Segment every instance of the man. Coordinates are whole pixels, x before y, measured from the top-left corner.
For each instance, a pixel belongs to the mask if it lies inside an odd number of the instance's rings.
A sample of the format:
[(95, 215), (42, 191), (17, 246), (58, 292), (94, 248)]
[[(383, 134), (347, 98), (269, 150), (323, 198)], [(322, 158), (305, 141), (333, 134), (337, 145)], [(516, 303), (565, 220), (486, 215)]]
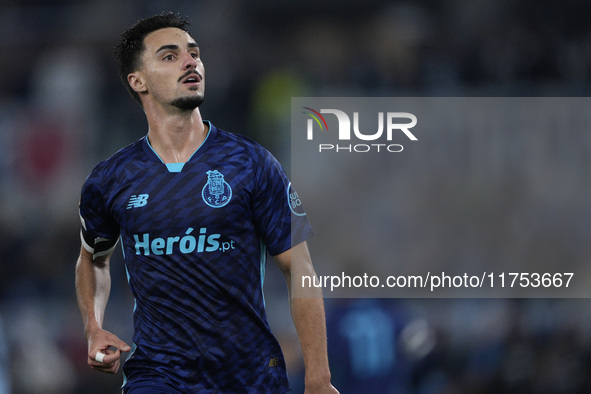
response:
[[(131, 351), (124, 368), (124, 393), (189, 393), (204, 392), (233, 393), (284, 392), (289, 390), (282, 352), (267, 323), (262, 290), (266, 251), (274, 257), (290, 288), (292, 274), (314, 274), (305, 240), (312, 232), (305, 216), (292, 214), (289, 202), (290, 183), (280, 165), (265, 149), (247, 138), (222, 131), (201, 118), (199, 107), (204, 98), (204, 69), (197, 44), (187, 30), (187, 22), (170, 13), (143, 19), (123, 33), (115, 51), (121, 77), (133, 97), (140, 103), (147, 117), (149, 128), (147, 136), (128, 146), (95, 167), (83, 186), (80, 204), (82, 246), (76, 268), (76, 290), (88, 345), (88, 365), (98, 371), (115, 373), (119, 370), (121, 353)], [(308, 393), (337, 393), (331, 384), (327, 357), (324, 309), (322, 298), (289, 298), (292, 315), (301, 344), (306, 369), (305, 384)], [(135, 299), (133, 348), (101, 327), (110, 289), (109, 259), (119, 237), (122, 243), (130, 286)]]

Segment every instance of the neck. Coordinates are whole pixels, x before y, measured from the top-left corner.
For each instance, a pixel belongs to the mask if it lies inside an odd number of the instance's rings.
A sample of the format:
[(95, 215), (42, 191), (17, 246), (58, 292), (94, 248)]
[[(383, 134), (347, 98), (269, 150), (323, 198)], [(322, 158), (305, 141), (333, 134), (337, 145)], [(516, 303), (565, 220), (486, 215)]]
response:
[(156, 111), (150, 108), (145, 108), (147, 118), (149, 127), (148, 136), (151, 146), (166, 164), (171, 163), (181, 163), (186, 162), (204, 141), (208, 131), (208, 127), (204, 124), (198, 107), (192, 111), (177, 111), (173, 113), (163, 113), (163, 111)]

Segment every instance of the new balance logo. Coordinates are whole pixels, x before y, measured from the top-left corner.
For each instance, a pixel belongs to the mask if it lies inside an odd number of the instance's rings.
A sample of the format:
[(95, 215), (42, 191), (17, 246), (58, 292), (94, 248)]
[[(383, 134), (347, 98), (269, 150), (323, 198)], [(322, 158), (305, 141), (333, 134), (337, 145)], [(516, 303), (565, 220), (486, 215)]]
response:
[(146, 205), (149, 195), (147, 194), (140, 194), (138, 195), (132, 195), (127, 206), (127, 209), (136, 208), (141, 207)]

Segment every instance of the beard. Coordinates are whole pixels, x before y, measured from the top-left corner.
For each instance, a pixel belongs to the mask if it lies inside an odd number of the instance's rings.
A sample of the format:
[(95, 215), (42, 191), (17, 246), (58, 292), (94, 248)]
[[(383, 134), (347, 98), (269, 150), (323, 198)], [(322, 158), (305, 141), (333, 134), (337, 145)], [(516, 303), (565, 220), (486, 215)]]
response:
[(204, 95), (200, 94), (195, 96), (181, 97), (176, 99), (171, 102), (171, 106), (172, 105), (184, 111), (191, 111), (198, 107), (203, 103), (204, 99)]

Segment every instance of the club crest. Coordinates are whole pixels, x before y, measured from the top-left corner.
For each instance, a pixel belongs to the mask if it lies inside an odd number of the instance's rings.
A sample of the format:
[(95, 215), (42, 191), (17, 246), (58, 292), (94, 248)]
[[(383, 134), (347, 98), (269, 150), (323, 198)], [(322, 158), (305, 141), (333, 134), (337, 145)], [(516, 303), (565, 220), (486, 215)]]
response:
[(232, 190), (229, 184), (224, 179), (224, 175), (217, 170), (207, 170), (208, 181), (202, 190), (202, 198), (206, 204), (213, 208), (217, 208), (225, 206), (230, 200), (232, 196)]

